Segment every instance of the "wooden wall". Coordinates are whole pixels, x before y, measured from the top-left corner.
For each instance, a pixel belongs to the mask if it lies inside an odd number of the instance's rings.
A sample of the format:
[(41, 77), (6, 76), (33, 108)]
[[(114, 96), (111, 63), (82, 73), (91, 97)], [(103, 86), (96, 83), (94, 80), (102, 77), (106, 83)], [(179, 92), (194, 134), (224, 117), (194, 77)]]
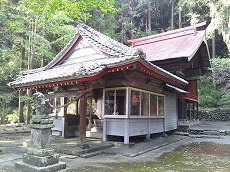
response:
[(171, 92), (165, 91), (165, 131), (169, 131), (172, 130), (177, 129), (178, 120), (178, 116), (177, 101), (177, 97), (175, 92)]
[(186, 87), (186, 91), (187, 91), (191, 94), (197, 96), (198, 96), (198, 95), (197, 80), (190, 80), (187, 86)]
[(104, 78), (105, 81), (105, 85), (103, 85), (107, 88), (113, 87), (117, 87), (126, 86), (133, 87), (145, 90), (163, 94), (163, 85), (164, 83), (160, 80), (149, 75), (150, 76), (148, 76), (140, 71), (123, 71), (121, 72), (115, 72), (107, 74)]

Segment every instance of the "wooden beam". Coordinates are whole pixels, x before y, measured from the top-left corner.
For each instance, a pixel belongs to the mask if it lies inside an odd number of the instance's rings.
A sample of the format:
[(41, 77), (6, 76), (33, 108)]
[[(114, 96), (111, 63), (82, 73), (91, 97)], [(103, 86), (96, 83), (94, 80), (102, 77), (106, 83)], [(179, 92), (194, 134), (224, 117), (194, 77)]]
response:
[(54, 98), (57, 97), (55, 98), (60, 97), (76, 97), (82, 93), (78, 91), (71, 91), (69, 92), (62, 92), (50, 93), (45, 95), (46, 98)]
[(83, 90), (73, 91), (67, 91), (55, 92), (47, 94), (44, 96), (47, 98), (64, 97), (75, 97), (79, 98), (84, 94), (88, 94), (92, 93), (92, 89), (91, 87)]

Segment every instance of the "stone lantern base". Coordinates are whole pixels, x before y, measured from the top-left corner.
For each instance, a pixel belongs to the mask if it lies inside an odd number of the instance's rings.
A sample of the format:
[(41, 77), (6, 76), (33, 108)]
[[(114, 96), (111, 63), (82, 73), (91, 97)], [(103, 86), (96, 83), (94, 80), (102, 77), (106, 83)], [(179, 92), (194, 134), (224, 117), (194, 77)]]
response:
[(58, 163), (46, 166), (37, 166), (30, 164), (26, 163), (22, 161), (23, 162), (19, 162), (15, 163), (15, 169), (18, 170), (25, 172), (55, 172), (66, 168), (66, 164), (63, 162), (58, 162)]
[(31, 131), (31, 145), (29, 149), (28, 147), (27, 153), (24, 154), (22, 161), (18, 162), (17, 161), (14, 165), (16, 170), (26, 172), (53, 172), (64, 169), (66, 168), (66, 164), (63, 162), (59, 162), (59, 156), (58, 154), (54, 154), (49, 148), (50, 142), (50, 137), (51, 129), (53, 126), (53, 124), (48, 124), (44, 125), (38, 124), (32, 124), (30, 125)]

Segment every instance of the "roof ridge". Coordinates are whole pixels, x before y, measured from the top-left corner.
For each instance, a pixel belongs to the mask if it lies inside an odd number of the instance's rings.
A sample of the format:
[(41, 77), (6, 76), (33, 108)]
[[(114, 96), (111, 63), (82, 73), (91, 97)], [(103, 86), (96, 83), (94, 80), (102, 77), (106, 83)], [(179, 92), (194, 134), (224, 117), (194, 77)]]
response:
[(44, 70), (51, 68), (61, 61), (62, 61), (61, 57), (65, 56), (66, 52), (68, 52), (78, 39), (81, 37), (87, 40), (90, 44), (95, 46), (99, 48), (100, 51), (111, 56), (121, 54), (125, 55), (130, 54), (132, 54), (133, 50), (133, 49), (117, 41), (116, 41), (109, 37), (101, 33), (90, 27), (81, 21), (78, 21), (78, 23), (76, 27), (76, 32), (67, 44), (50, 62), (44, 68)]
[[(104, 34), (101, 33), (87, 25), (82, 22), (79, 22), (78, 26), (79, 32), (81, 36), (87, 39), (87, 36), (86, 37), (83, 33), (88, 32), (87, 33), (88, 36), (89, 34), (91, 39), (92, 39), (100, 45), (100, 44), (103, 46), (99, 47), (110, 54), (107, 49), (109, 48), (115, 52), (120, 52), (118, 53), (126, 54), (128, 52), (132, 53), (132, 48), (129, 47), (109, 37)], [(81, 31), (83, 32), (82, 34)], [(113, 55), (112, 53), (111, 55)], [(104, 43), (106, 44), (103, 44)]]
[[(196, 34), (198, 29), (199, 28), (206, 25), (206, 22), (201, 22), (203, 23), (198, 23), (198, 24), (182, 28), (174, 30), (172, 30), (157, 34), (148, 36), (135, 39), (129, 40), (127, 41), (130, 43), (132, 43), (132, 46), (141, 45), (149, 43), (156, 42), (152, 39), (162, 38), (161, 39), (156, 41), (160, 41), (168, 39), (171, 39), (177, 37), (185, 36), (189, 34)], [(149, 41), (150, 40), (152, 41)]]

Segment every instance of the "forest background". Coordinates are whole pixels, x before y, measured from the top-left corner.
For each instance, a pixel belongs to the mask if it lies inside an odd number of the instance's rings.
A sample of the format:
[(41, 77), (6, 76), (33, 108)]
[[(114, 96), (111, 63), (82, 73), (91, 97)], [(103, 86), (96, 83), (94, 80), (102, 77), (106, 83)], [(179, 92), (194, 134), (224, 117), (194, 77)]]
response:
[(30, 97), (33, 91), (15, 91), (6, 84), (14, 80), (20, 71), (41, 67), (45, 65), (61, 51), (75, 33), (77, 23), (80, 19), (93, 28), (122, 43), (128, 45), (127, 40), (131, 39), (163, 32), (170, 30), (188, 26), (200, 22), (205, 21), (209, 24), (207, 28), (207, 37), (211, 55), (211, 64), (210, 72), (206, 75), (202, 77), (199, 83), (199, 103), (201, 107), (212, 108), (221, 108), (228, 107), (230, 100), (230, 57), (229, 53), (230, 47), (230, 0), (77, 0), (7, 0), (0, 0), (0, 123), (6, 123), (10, 121), (18, 122), (29, 122), (31, 114), (31, 104)]

